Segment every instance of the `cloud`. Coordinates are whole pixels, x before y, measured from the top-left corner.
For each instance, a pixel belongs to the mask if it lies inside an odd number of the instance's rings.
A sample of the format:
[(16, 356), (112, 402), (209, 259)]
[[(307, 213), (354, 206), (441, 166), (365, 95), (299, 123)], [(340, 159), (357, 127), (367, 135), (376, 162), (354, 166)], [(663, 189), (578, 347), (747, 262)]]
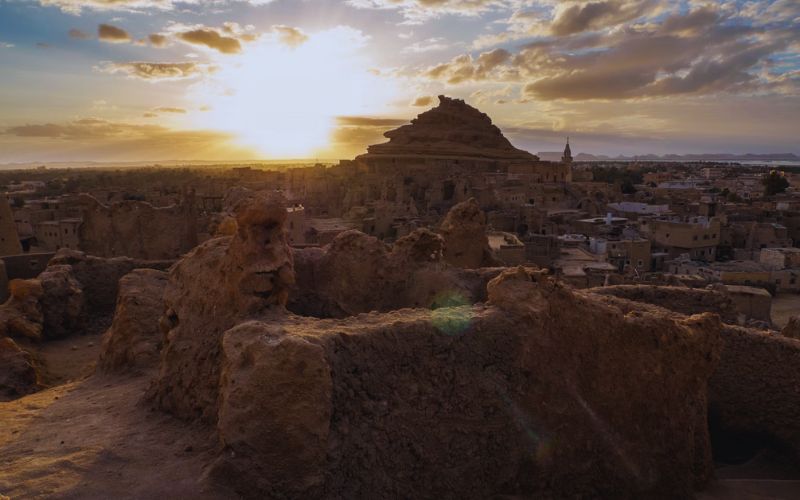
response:
[(15, 45), (10, 43), (0, 42), (0, 49), (5, 48), (14, 48), (15, 46)]
[(160, 34), (151, 34), (147, 36), (150, 43), (152, 47), (161, 48), (166, 47), (169, 43), (168, 37), (164, 35)]
[(434, 100), (433, 96), (420, 96), (415, 99), (411, 104), (412, 106), (419, 107), (428, 107), (434, 104), (435, 100)]
[(392, 118), (360, 116), (339, 116), (336, 121), (336, 125), (331, 134), (329, 147), (322, 151), (318, 151), (320, 157), (351, 157), (366, 152), (366, 146), (373, 144), (387, 142), (383, 134), (387, 131), (408, 123), (408, 120)]
[(234, 22), (226, 22), (220, 27), (211, 27), (200, 24), (194, 25), (189, 25), (173, 22), (164, 29), (166, 33), (157, 35), (156, 42), (165, 44), (169, 42), (166, 36), (172, 36), (176, 39), (190, 45), (204, 47), (228, 55), (241, 53), (244, 43), (256, 41), (260, 35), (254, 32), (254, 26), (250, 25), (244, 27)]
[[(168, 11), (176, 9), (178, 5), (203, 5), (203, 0), (38, 0), (40, 5), (55, 7), (66, 13), (77, 15), (81, 14), (83, 10), (142, 12), (152, 10)], [(248, 3), (252, 5), (267, 5), (275, 0), (219, 0), (214, 3)]]
[(660, 3), (656, 0), (606, 0), (600, 1), (573, 3), (564, 2), (557, 8), (555, 18), (552, 23), (550, 29), (552, 33), (558, 36), (570, 35), (589, 30), (600, 29), (618, 25), (622, 23), (636, 19), (644, 15), (660, 11)]
[(98, 71), (111, 74), (124, 74), (131, 78), (135, 78), (150, 81), (178, 80), (195, 78), (212, 73), (216, 70), (216, 67), (211, 65), (192, 62), (168, 62), (164, 63), (154, 62), (126, 62), (120, 63), (106, 62), (95, 68)]
[(233, 37), (221, 35), (218, 31), (208, 28), (201, 28), (180, 33), (177, 35), (179, 39), (189, 44), (205, 46), (224, 54), (233, 54), (240, 53), (242, 48), (239, 40)]
[(720, 13), (709, 7), (703, 7), (684, 15), (677, 15), (668, 17), (662, 25), (661, 30), (662, 33), (669, 33), (690, 36), (695, 36), (712, 26), (720, 19)]
[(692, 22), (679, 22), (670, 18), (652, 32), (629, 35), (602, 52), (585, 55), (551, 54), (545, 57), (552, 65), (548, 68), (533, 61), (526, 61), (524, 50), (518, 60), (522, 72), (539, 78), (525, 85), (524, 92), (528, 97), (547, 100), (558, 99), (578, 100), (593, 99), (629, 99), (687, 94), (710, 94), (722, 92), (735, 92), (750, 93), (765, 89), (764, 82), (758, 75), (757, 69), (768, 62), (770, 57), (787, 48), (792, 36), (775, 31), (768, 37), (763, 37), (759, 29), (740, 26), (719, 25), (711, 27), (707, 24)]
[(95, 118), (85, 118), (62, 124), (47, 123), (43, 124), (31, 124), (7, 128), (5, 134), (21, 137), (57, 138), (67, 140), (94, 139), (121, 135), (137, 131), (146, 130), (146, 126), (117, 123)]
[(91, 111), (101, 111), (105, 112), (110, 111), (117, 111), (117, 106), (109, 103), (109, 102), (103, 99), (97, 99), (97, 100), (92, 101)]
[(272, 25), (272, 31), (278, 35), (280, 42), (290, 47), (296, 47), (301, 45), (309, 40), (309, 37), (304, 32), (297, 28), (284, 25)]
[(98, 27), (98, 38), (99, 40), (111, 43), (129, 43), (131, 39), (130, 35), (123, 29), (107, 24), (100, 24)]
[(506, 20), (495, 23), (496, 26), (505, 26), (504, 31), (493, 33), (486, 33), (479, 36), (473, 41), (472, 46), (473, 49), (481, 50), (504, 43), (524, 38), (528, 38), (534, 36), (544, 36), (548, 33), (546, 25), (548, 21), (548, 14), (540, 10), (517, 10)]
[(161, 106), (163, 107), (156, 107), (149, 111), (145, 112), (142, 116), (146, 118), (154, 118), (159, 116), (162, 114), (186, 114), (187, 110), (183, 108), (177, 107)]
[(458, 56), (448, 62), (428, 68), (423, 74), (430, 79), (445, 81), (450, 84), (458, 84), (470, 81), (487, 80), (499, 68), (512, 57), (511, 53), (504, 49), (497, 48), (491, 51), (481, 53), (476, 59), (468, 54)]
[(444, 50), (452, 46), (444, 38), (438, 37), (433, 37), (422, 41), (416, 42), (402, 49), (402, 51), (408, 53), (423, 53)]
[(78, 29), (70, 29), (68, 33), (69, 37), (75, 39), (86, 40), (91, 38), (91, 35), (82, 31)]
[(620, 101), (585, 101), (579, 105), (566, 101), (529, 104), (545, 111), (530, 115), (528, 120), (515, 120), (512, 125), (502, 128), (514, 144), (532, 151), (556, 151), (558, 146), (563, 147), (563, 138), (568, 134), (574, 142), (573, 152), (580, 151), (608, 154), (681, 153), (719, 152), (732, 153), (792, 151), (797, 149), (796, 138), (789, 131), (793, 130), (800, 108), (800, 99), (776, 95), (762, 96), (756, 99), (747, 95), (723, 94), (709, 99), (679, 98)]
[(142, 124), (104, 120), (95, 118), (85, 118), (69, 122), (55, 123), (29, 124), (11, 127), (0, 131), (0, 159), (7, 161), (45, 160), (62, 161), (67, 159), (90, 160), (129, 160), (148, 161), (176, 159), (190, 160), (235, 159), (256, 158), (254, 151), (235, 146), (229, 134), (205, 130), (177, 130), (154, 124)]
[(482, 88), (472, 93), (469, 97), (469, 102), (479, 105), (484, 105), (491, 102), (495, 104), (505, 104), (509, 102), (509, 99), (514, 92), (513, 86), (508, 85), (498, 88)]
[(409, 120), (403, 119), (374, 117), (356, 116), (341, 116), (337, 118), (337, 123), (342, 126), (378, 127), (396, 127), (402, 125), (407, 124)]
[[(452, 85), (474, 83), (520, 85), (523, 100), (551, 101), (560, 99), (578, 101), (599, 99), (610, 100), (657, 98), (678, 95), (701, 95), (727, 93), (793, 92), (796, 79), (781, 79), (780, 75), (792, 69), (791, 63), (777, 62), (797, 60), (797, 28), (789, 22), (764, 27), (745, 24), (728, 10), (705, 4), (695, 10), (674, 12), (659, 18), (658, 22), (647, 22), (660, 7), (657, 2), (602, 2), (565, 2), (554, 10), (555, 22), (549, 29), (555, 33), (541, 36), (512, 53), (500, 48), (477, 55), (463, 54), (443, 63), (410, 71), (411, 75)], [(637, 21), (625, 26), (616, 26), (625, 19)]]
[(473, 41), (473, 48), (480, 50), (517, 40), (526, 38), (567, 37), (574, 35), (594, 33), (607, 33), (613, 30), (634, 30), (638, 24), (654, 21), (679, 3), (665, 0), (566, 0), (560, 1), (546, 0), (536, 2), (520, 2), (524, 8), (518, 8), (506, 19), (495, 22), (492, 26), (505, 26), (502, 31), (482, 34)]
[(347, 4), (357, 8), (366, 9), (392, 9), (399, 10), (409, 22), (418, 23), (433, 18), (448, 14), (461, 15), (478, 15), (489, 11), (514, 9), (533, 2), (528, 0), (394, 0), (347, 0)]
[(177, 107), (158, 107), (153, 110), (153, 111), (159, 113), (165, 113), (184, 114), (187, 112), (186, 109)]

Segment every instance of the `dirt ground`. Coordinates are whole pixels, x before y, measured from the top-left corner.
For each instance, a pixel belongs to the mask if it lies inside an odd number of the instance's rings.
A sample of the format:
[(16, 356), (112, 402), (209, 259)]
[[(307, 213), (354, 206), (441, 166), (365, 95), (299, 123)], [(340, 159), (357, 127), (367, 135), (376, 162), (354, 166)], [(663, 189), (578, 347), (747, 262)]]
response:
[(84, 378), (93, 372), (95, 363), (100, 355), (103, 334), (97, 333), (60, 340), (50, 341), (43, 343), (38, 353), (46, 369), (43, 374), (44, 383), (49, 386), (55, 386)]
[[(51, 381), (67, 381), (52, 388), (0, 406), (0, 499), (136, 499), (234, 499), (238, 496), (229, 491), (210, 487), (202, 480), (207, 465), (213, 461), (218, 445), (208, 430), (153, 411), (141, 401), (151, 376), (127, 377), (89, 376), (100, 346), (100, 335), (90, 335), (49, 343), (41, 354), (49, 365)], [(747, 464), (717, 468), (718, 481), (697, 497), (703, 500), (741, 499), (800, 499), (800, 479), (794, 469), (788, 470), (762, 457)]]
[(785, 327), (791, 316), (800, 315), (800, 294), (779, 294), (773, 298), (771, 315), (774, 326), (779, 329)]
[(215, 446), (204, 431), (160, 413), (151, 411), (139, 402), (147, 384), (147, 377), (121, 379), (96, 376), (50, 389), (13, 402), (0, 404), (0, 471), (0, 494), (13, 498), (105, 499), (186, 498), (199, 499), (236, 498), (225, 491), (209, 491), (200, 481), (204, 472), (203, 468), (213, 458)]
[(215, 456), (216, 442), (206, 430), (150, 410), (141, 400), (152, 376), (116, 377), (92, 374), (102, 343), (102, 334), (92, 333), (43, 344), (37, 356), (46, 364), (45, 382), (54, 387), (15, 401), (0, 404), (0, 498), (115, 499), (224, 499), (237, 497), (229, 492), (209, 489), (201, 481), (205, 467)]
[(796, 465), (792, 466), (786, 457), (780, 457), (778, 462), (774, 457), (760, 455), (748, 462), (740, 465), (730, 465), (718, 466), (715, 472), (717, 480), (707, 491), (698, 494), (698, 500), (764, 500), (768, 499), (777, 500), (792, 500), (800, 498), (800, 476)]

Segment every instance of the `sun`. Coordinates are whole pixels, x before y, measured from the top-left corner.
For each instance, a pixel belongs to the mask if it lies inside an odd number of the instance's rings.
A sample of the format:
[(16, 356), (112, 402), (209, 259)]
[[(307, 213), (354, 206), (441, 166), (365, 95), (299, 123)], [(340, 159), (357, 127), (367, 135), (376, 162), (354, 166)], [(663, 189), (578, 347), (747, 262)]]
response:
[(366, 115), (380, 111), (393, 99), (396, 87), (388, 78), (378, 76), (369, 70), (372, 66), (363, 49), (369, 40), (357, 30), (341, 27), (313, 34), (304, 44), (293, 47), (280, 43), (276, 38), (268, 37), (248, 47), (245, 53), (217, 61), (218, 70), (208, 80), (194, 86), (189, 92), (198, 105), (208, 106), (210, 111), (195, 114), (193, 121), (198, 125), (233, 134), (243, 146), (250, 147), (270, 158), (309, 158), (313, 153), (328, 146), (338, 116)]

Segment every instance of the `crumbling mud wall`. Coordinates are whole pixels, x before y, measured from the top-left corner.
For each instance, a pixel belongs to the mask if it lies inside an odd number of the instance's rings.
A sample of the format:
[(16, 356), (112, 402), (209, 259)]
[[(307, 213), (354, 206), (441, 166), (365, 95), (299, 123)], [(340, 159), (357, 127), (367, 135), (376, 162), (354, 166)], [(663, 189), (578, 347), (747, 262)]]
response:
[(612, 296), (637, 302), (652, 304), (678, 313), (690, 315), (705, 312), (712, 312), (718, 314), (724, 322), (736, 324), (738, 313), (732, 298), (722, 290), (698, 289), (670, 286), (634, 285), (617, 285), (593, 288), (586, 291), (596, 295)]
[(36, 362), (30, 352), (20, 346), (20, 342), (26, 345), (42, 341), (43, 337), (43, 327), (44, 317), (40, 303), (44, 293), (40, 280), (12, 280), (9, 287), (10, 297), (4, 304), (0, 305), (0, 401), (9, 401), (37, 391), (43, 388), (41, 381), (41, 368)]
[(267, 193), (254, 193), (242, 200), (236, 208), (237, 230), (235, 235), (207, 241), (196, 248), (170, 269), (168, 282), (164, 290), (165, 313), (161, 321), (163, 346), (158, 376), (149, 394), (158, 406), (184, 418), (201, 418), (207, 421), (215, 421), (219, 381), (221, 336), (229, 328), (249, 317), (268, 313), (277, 306), (283, 307), (287, 301), (289, 288), (294, 284), (293, 259), (286, 237), (284, 224), (286, 219), (285, 201), (280, 196)]
[(63, 338), (81, 330), (85, 324), (86, 318), (84, 294), (80, 283), (74, 278), (71, 265), (50, 265), (35, 280), (41, 283), (43, 294), (39, 302), (43, 316), (43, 332), (46, 338)]
[(792, 452), (796, 459), (800, 461), (800, 340), (741, 327), (726, 325), (722, 334), (723, 344), (720, 363), (709, 382), (709, 408), (712, 426), (721, 435), (720, 445), (725, 447), (727, 453), (746, 457), (762, 448), (781, 448)]
[(155, 282), (134, 282), (137, 276), (151, 277), (165, 274), (160, 270), (142, 269), (120, 285), (120, 278), (137, 268), (167, 268), (171, 262), (155, 261), (141, 261), (128, 258), (104, 259), (69, 250), (62, 250), (51, 261), (47, 268), (34, 279), (12, 281), (10, 285), (10, 297), (0, 308), (0, 341), (10, 340), (3, 347), (3, 360), (0, 364), (0, 392), (18, 397), (41, 389), (40, 372), (48, 371), (43, 360), (38, 354), (40, 343), (107, 328), (121, 286), (124, 291), (116, 325), (120, 332), (106, 348), (105, 367), (137, 369), (157, 357), (160, 340), (157, 324), (164, 307)]
[(475, 199), (471, 199), (454, 206), (445, 217), (439, 229), (444, 239), (444, 259), (453, 266), (464, 268), (476, 268), (496, 266), (502, 264), (492, 256), (486, 232), (486, 217)]
[(34, 341), (41, 341), (42, 335), (44, 318), (40, 302), (44, 292), (41, 282), (37, 280), (12, 280), (9, 286), (10, 298), (0, 306), (0, 337), (25, 338)]
[(0, 337), (0, 402), (12, 400), (37, 391), (42, 388), (39, 371), (31, 355), (22, 349), (9, 337)]
[(126, 201), (105, 205), (89, 195), (82, 195), (82, 223), (79, 230), (80, 249), (89, 254), (101, 257), (111, 257), (124, 256), (141, 259), (152, 260), (174, 259), (196, 246), (198, 242), (196, 217), (193, 198), (189, 197), (180, 205), (165, 207), (154, 207), (149, 203), (137, 201)]
[(488, 305), (368, 314), (342, 320), (317, 320), (292, 316), (245, 321), (223, 336), (218, 429), (225, 449), (215, 467), (214, 478), (230, 480), (246, 496), (355, 498), (438, 497), (485, 498), (500, 495), (535, 497), (669, 496), (687, 497), (710, 477), (712, 464), (706, 424), (706, 384), (718, 358), (720, 322), (709, 314), (679, 320), (648, 314), (630, 317), (524, 270), (511, 270), (490, 284)]
[[(295, 284), (295, 262), (286, 240), (282, 200), (257, 194), (237, 207), (237, 234), (200, 245), (171, 269), (164, 296), (166, 311), (161, 322), (164, 346), (150, 400), (158, 407), (186, 419), (200, 418), (216, 427), (223, 448), (209, 475), (251, 498), (345, 498), (541, 496), (687, 496), (710, 477), (712, 465), (706, 421), (706, 385), (719, 356), (721, 323), (709, 313), (685, 318), (661, 310), (630, 314), (589, 294), (577, 294), (534, 270), (512, 269), (488, 282), (485, 303), (367, 313), (338, 319), (321, 319), (295, 315), (284, 309)], [(369, 284), (368, 274), (392, 273), (381, 266), (395, 259), (436, 262), (442, 245), (438, 236), (422, 232), (388, 250), (359, 234), (346, 235), (330, 250), (316, 250), (319, 260), (328, 252), (346, 260), (346, 248), (358, 248), (343, 270), (361, 264), (366, 269), (343, 289), (368, 288), (379, 295), (384, 282)]]
[(444, 261), (444, 242), (442, 236), (425, 229), (418, 229), (389, 247), (376, 238), (354, 230), (339, 234), (331, 244), (322, 249), (312, 248), (293, 251), (295, 263), (296, 283), (290, 293), (288, 307), (290, 311), (307, 316), (339, 318), (374, 311), (388, 311), (405, 308), (435, 308), (447, 305), (464, 305), (486, 300), (486, 283), (500, 272), (500, 268), (475, 270), (457, 268)]
[(104, 337), (101, 355), (98, 364), (100, 370), (107, 373), (135, 371), (141, 371), (156, 366), (159, 356), (161, 340), (159, 321), (164, 311), (163, 294), (167, 281), (166, 272), (150, 269), (138, 269), (120, 279), (116, 308), (112, 324)]
[(722, 286), (716, 285), (730, 296), (740, 316), (753, 322), (760, 322), (767, 329), (771, 324), (771, 315), (772, 297), (768, 291), (762, 288), (746, 286), (730, 285), (724, 285)]
[(787, 324), (781, 331), (781, 335), (786, 337), (795, 339), (800, 340), (800, 316), (794, 316), (789, 319)]
[(147, 269), (166, 270), (173, 264), (174, 260), (159, 260), (151, 261), (126, 257), (103, 258), (72, 250), (62, 248), (50, 262), (48, 266), (69, 266), (71, 276), (80, 286), (83, 291), (85, 302), (86, 314), (93, 317), (107, 315), (113, 313), (118, 296), (120, 279), (135, 269)]
[(71, 267), (56, 265), (48, 268), (35, 279), (25, 280), (12, 280), (10, 287), (10, 297), (0, 308), (0, 337), (5, 336), (24, 338), (37, 342), (47, 339), (62, 338), (81, 329), (84, 323), (84, 297), (80, 284), (71, 276)]
[[(709, 418), (716, 459), (725, 462), (740, 463), (750, 459), (763, 450), (790, 454), (800, 461), (800, 385), (800, 341), (780, 334), (723, 323), (719, 364), (709, 380)], [(616, 296), (621, 290), (628, 297), (639, 297), (631, 287), (606, 287), (586, 291), (605, 303), (620, 309), (625, 314), (672, 314), (685, 319), (686, 304), (680, 299), (680, 289), (668, 290), (672, 299), (664, 300), (658, 305), (651, 303), (654, 293), (664, 293), (664, 287), (660, 287), (643, 296), (648, 300), (637, 302)], [(699, 296), (688, 292), (686, 299), (708, 296), (704, 293)]]

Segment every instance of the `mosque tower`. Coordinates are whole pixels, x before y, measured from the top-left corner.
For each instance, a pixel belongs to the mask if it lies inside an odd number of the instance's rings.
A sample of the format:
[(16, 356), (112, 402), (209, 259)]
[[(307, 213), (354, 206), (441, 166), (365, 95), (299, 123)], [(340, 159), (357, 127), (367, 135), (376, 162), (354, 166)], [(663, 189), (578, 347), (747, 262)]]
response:
[(562, 162), (567, 164), (571, 164), (573, 160), (571, 149), (569, 143), (569, 137), (567, 137), (567, 141), (563, 156), (562, 157)]

